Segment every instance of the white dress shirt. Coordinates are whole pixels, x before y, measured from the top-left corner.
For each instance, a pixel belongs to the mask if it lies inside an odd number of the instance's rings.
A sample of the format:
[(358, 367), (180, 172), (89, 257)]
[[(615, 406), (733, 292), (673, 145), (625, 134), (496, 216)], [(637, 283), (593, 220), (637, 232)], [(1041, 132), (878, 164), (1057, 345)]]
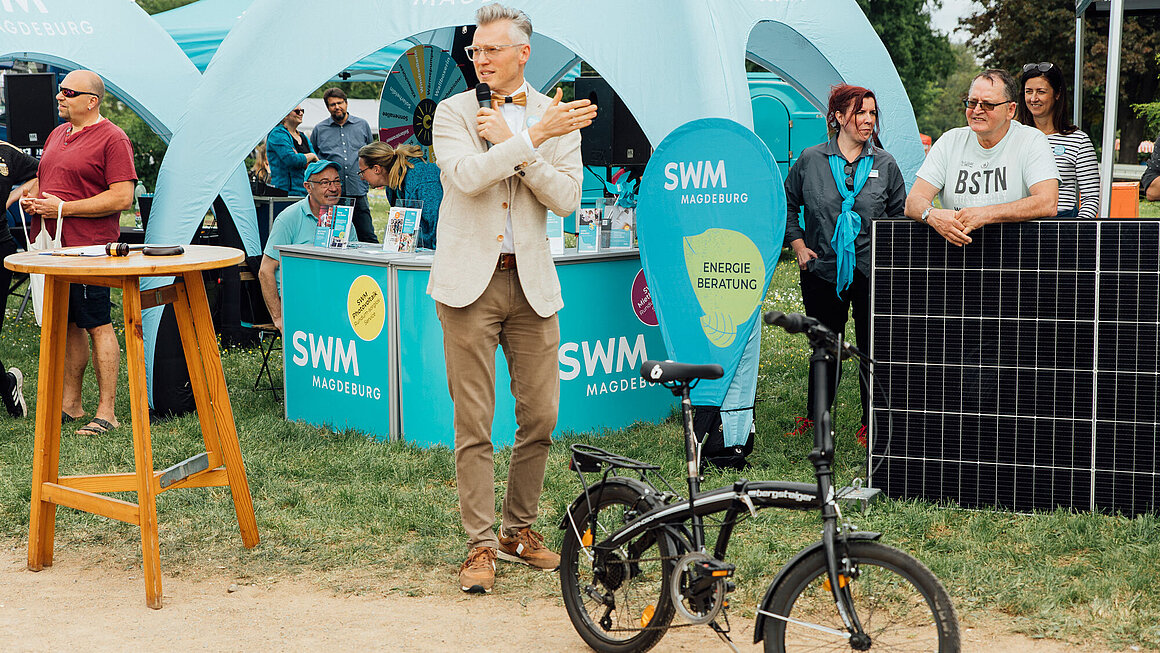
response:
[[(522, 137), (530, 149), (534, 149), (525, 125), (526, 107), (511, 103), (504, 103), (500, 108), (500, 112), (512, 133), (518, 137)], [(514, 238), (510, 208), (505, 228), (504, 238), (500, 253), (514, 253)], [(514, 95), (524, 91), (526, 97), (530, 94), (528, 85), (525, 80), (513, 94)]]

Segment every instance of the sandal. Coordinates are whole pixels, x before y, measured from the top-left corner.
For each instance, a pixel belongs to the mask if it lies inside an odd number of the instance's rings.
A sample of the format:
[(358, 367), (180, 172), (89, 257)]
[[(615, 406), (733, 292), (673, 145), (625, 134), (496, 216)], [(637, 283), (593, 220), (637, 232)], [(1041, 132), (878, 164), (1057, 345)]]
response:
[(102, 435), (117, 427), (108, 421), (101, 418), (93, 418), (90, 422), (76, 431), (76, 434), (81, 435), (93, 436)]

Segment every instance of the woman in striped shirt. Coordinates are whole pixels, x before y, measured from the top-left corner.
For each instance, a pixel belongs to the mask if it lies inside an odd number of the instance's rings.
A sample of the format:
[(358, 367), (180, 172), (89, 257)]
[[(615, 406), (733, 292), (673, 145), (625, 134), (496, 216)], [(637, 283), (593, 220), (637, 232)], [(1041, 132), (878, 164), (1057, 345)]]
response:
[(1097, 218), (1099, 213), (1100, 182), (1097, 162), (1090, 138), (1072, 123), (1067, 108), (1067, 91), (1065, 79), (1059, 68), (1050, 62), (1028, 63), (1022, 68), (1021, 83), (1024, 91), (1018, 107), (1016, 119), (1023, 124), (1036, 127), (1048, 137), (1061, 177), (1058, 202), (1058, 217)]

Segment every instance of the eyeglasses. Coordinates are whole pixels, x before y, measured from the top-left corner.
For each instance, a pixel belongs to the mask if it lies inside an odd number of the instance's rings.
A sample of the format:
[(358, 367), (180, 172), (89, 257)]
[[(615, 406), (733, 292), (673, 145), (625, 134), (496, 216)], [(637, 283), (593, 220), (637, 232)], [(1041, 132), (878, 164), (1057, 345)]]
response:
[(298, 108), (293, 110), (289, 113), (293, 113), (299, 115), (303, 115), (304, 113), (304, 109), (300, 108)]
[(500, 45), (476, 46), (466, 46), (464, 49), (469, 59), (474, 60), (478, 55), (483, 54), (489, 59), (497, 54), (500, 50), (512, 47), (518, 47), (525, 44), (504, 44)]
[(339, 187), (342, 183), (341, 179), (328, 179), (326, 180), (308, 180), (307, 183), (309, 183), (321, 186), (332, 187)]
[(74, 98), (80, 95), (90, 95), (95, 97), (99, 97), (96, 93), (81, 91), (74, 90), (66, 87), (59, 87), (60, 94), (66, 98)]
[(1012, 102), (1014, 101), (1005, 101), (994, 103), (971, 99), (963, 99), (962, 104), (967, 110), (972, 111), (981, 106), (985, 111), (989, 112), (994, 110), (998, 107)]
[(361, 176), (365, 174), (369, 169), (370, 171), (373, 166), (369, 166), (365, 167), (360, 167), (358, 173)]
[(1041, 62), (1037, 63), (1029, 63), (1024, 65), (1022, 71), (1026, 73), (1032, 70), (1037, 70), (1040, 72), (1046, 72), (1053, 68), (1054, 64), (1050, 62)]

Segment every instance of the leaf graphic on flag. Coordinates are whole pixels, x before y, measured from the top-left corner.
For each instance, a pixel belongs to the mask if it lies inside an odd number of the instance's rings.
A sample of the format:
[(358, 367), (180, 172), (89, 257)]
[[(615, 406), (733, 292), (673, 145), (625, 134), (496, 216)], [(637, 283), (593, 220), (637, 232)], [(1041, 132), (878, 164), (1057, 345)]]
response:
[(765, 278), (764, 261), (758, 248), (749, 237), (737, 231), (717, 228), (711, 228), (700, 234), (683, 238), (683, 246), (686, 268), (696, 297), (703, 313), (700, 322), (705, 335), (714, 346), (721, 348), (729, 347), (736, 340), (738, 325), (743, 324), (760, 304)]

